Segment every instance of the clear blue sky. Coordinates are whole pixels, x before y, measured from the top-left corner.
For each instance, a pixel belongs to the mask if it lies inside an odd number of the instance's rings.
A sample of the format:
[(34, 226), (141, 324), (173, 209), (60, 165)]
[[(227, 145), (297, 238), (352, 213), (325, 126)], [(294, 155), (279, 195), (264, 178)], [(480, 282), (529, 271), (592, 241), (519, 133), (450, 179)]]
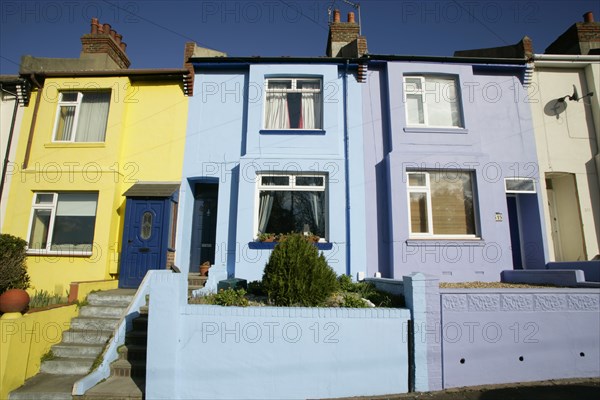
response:
[[(0, 0), (0, 75), (17, 73), (20, 57), (26, 54), (41, 57), (78, 57), (81, 47), (80, 36), (89, 32), (91, 17), (98, 17), (101, 23), (109, 23), (123, 36), (133, 68), (181, 68), (185, 41), (194, 41), (203, 46), (227, 52), (229, 56), (324, 56), (327, 37), (328, 13), (332, 0), (260, 0), (256, 1), (218, 0), (214, 1), (168, 0), (20, 1)], [(574, 23), (581, 20), (584, 12), (593, 11), (596, 21), (600, 20), (600, 2), (589, 0), (573, 1), (541, 0), (535, 1), (517, 0), (476, 1), (450, 0), (361, 0), (362, 33), (367, 37), (369, 52), (375, 54), (432, 55), (451, 56), (455, 50), (499, 46), (517, 43), (525, 34), (532, 38), (535, 52), (541, 53), (559, 35)], [(335, 0), (336, 8), (341, 8), (343, 21), (352, 8), (340, 0)]]

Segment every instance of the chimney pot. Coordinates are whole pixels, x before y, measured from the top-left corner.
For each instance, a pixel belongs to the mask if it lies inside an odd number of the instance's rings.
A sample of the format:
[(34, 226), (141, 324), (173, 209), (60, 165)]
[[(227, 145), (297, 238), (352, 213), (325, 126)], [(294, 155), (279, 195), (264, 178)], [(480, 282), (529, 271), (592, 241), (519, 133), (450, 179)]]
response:
[(120, 42), (122, 43), (119, 43), (119, 45), (121, 49), (123, 52), (124, 54), (127, 46), (128, 45), (124, 42)]
[(116, 31), (113, 29), (111, 29), (110, 31), (110, 35), (115, 41), (116, 39)]
[(120, 44), (122, 41), (122, 35), (120, 34), (116, 34), (115, 36), (115, 40), (117, 44)]
[(355, 17), (354, 12), (349, 12), (348, 15), (348, 23), (355, 23)]
[(594, 21), (594, 17), (592, 11), (588, 11), (583, 15), (584, 21), (584, 22), (589, 23), (593, 23)]
[(340, 11), (336, 9), (335, 11), (334, 9), (334, 17), (333, 22), (338, 23), (339, 23), (341, 18), (340, 15)]
[(111, 29), (111, 25), (107, 23), (104, 23), (102, 26), (102, 30), (104, 34), (109, 34)]
[(96, 18), (92, 18), (91, 23), (91, 33), (93, 34), (97, 34), (98, 32), (98, 26), (99, 28), (98, 19)]

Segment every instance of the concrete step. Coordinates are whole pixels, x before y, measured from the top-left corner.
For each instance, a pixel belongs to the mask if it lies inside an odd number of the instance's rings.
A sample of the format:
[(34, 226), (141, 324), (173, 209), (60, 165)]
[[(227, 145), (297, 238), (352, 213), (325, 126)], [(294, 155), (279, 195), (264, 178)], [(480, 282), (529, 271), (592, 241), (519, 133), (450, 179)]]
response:
[(143, 331), (131, 331), (133, 332), (128, 332), (126, 335), (125, 341), (125, 345), (131, 345), (146, 346), (147, 344), (147, 332)]
[(44, 373), (56, 375), (80, 375), (89, 373), (90, 368), (96, 358), (59, 358), (61, 357), (45, 361), (41, 364), (40, 371)]
[(40, 373), (26, 381), (24, 385), (10, 393), (9, 400), (72, 400), (72, 390), (73, 384), (86, 375), (59, 375)]
[(141, 315), (136, 318), (132, 321), (132, 330), (135, 331), (139, 330), (143, 331), (147, 331), (148, 322), (148, 318), (147, 314), (145, 315)]
[(63, 332), (62, 341), (63, 344), (69, 343), (70, 344), (79, 344), (100, 345), (104, 346), (109, 338), (110, 338), (114, 330), (84, 330), (70, 329)]
[(108, 399), (129, 400), (141, 400), (143, 397), (145, 386), (144, 380), (137, 379), (133, 379), (129, 377), (122, 377), (112, 376), (87, 391), (84, 396), (81, 397), (80, 400), (104, 400)]
[(86, 330), (114, 330), (119, 322), (119, 318), (90, 317), (77, 317), (71, 320), (71, 329)]
[(85, 306), (80, 309), (79, 317), (89, 317), (112, 318), (119, 318), (125, 313), (126, 307), (97, 306), (96, 306)]
[(126, 377), (141, 378), (145, 378), (146, 374), (146, 362), (142, 361), (137, 361), (117, 360), (111, 364), (111, 376)]
[(132, 345), (131, 344), (124, 346), (120, 347), (118, 351), (119, 353), (119, 359), (124, 360), (145, 362), (147, 358), (147, 350), (146, 346), (140, 345)]
[(103, 345), (93, 345), (70, 343), (62, 343), (52, 346), (52, 350), (53, 354), (57, 357), (66, 358), (76, 358), (85, 357), (83, 358), (91, 357), (95, 358), (101, 353), (104, 347)]
[(115, 289), (106, 291), (96, 292), (89, 294), (87, 298), (87, 302), (91, 305), (98, 306), (116, 306), (127, 307), (132, 300), (135, 294), (135, 289)]

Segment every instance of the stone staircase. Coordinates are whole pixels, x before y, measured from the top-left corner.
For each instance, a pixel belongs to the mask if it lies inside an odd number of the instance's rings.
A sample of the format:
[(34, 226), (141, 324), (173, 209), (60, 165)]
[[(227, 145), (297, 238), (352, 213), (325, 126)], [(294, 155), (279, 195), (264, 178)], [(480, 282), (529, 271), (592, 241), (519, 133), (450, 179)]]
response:
[(70, 329), (63, 332), (62, 342), (51, 347), (53, 357), (42, 362), (39, 373), (25, 382), (23, 386), (10, 393), (9, 400), (50, 400), (71, 399), (73, 383), (89, 373), (95, 361), (103, 350), (106, 343), (113, 333), (121, 317), (133, 298), (136, 290), (130, 289), (116, 289), (107, 291), (91, 293), (86, 300), (88, 304), (82, 307), (78, 316), (71, 321)]
[(87, 391), (83, 396), (78, 397), (78, 399), (85, 400), (110, 399), (117, 400), (138, 400), (144, 399), (146, 371), (147, 337), (148, 311), (148, 307), (145, 306), (140, 308), (140, 315), (132, 321), (132, 330), (126, 333), (125, 344), (118, 349), (119, 358), (110, 365), (110, 377)]
[(204, 287), (208, 278), (209, 277), (200, 275), (200, 273), (189, 273), (188, 276), (188, 297), (189, 299), (192, 295), (192, 291)]

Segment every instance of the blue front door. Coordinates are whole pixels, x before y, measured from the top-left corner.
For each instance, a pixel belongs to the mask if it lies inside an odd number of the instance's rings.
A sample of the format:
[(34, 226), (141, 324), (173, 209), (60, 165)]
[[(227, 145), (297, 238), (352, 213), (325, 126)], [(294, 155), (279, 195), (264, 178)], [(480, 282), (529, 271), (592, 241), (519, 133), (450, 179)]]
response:
[(119, 288), (137, 288), (148, 270), (155, 269), (164, 269), (166, 265), (166, 260), (168, 225), (168, 214), (165, 209), (169, 203), (169, 199), (159, 198), (128, 198), (126, 204), (125, 220), (119, 278)]

